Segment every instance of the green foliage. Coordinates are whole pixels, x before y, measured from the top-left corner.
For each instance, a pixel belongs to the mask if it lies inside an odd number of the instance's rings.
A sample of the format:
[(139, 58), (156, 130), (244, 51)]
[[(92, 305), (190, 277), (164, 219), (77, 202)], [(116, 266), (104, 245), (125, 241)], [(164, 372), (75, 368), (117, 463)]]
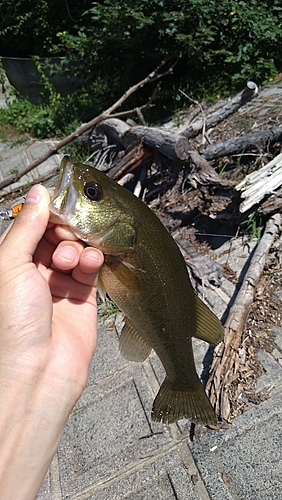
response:
[(166, 107), (175, 107), (178, 88), (189, 89), (190, 95), (200, 97), (206, 94), (207, 90), (211, 93), (241, 88), (250, 79), (262, 84), (281, 67), (280, 50), (282, 39), (282, 9), (280, 0), (263, 1), (253, 0), (236, 2), (212, 0), (119, 0), (115, 2), (105, 0), (101, 2), (92, 2), (92, 7), (87, 9), (83, 14), (81, 23), (77, 25), (77, 30), (74, 35), (68, 30), (61, 30), (58, 34), (57, 50), (65, 50), (69, 58), (82, 61), (81, 70), (84, 74), (86, 86), (89, 90), (98, 77), (107, 85), (107, 104), (111, 103), (123, 91), (148, 73), (166, 56), (180, 58), (173, 77), (164, 80), (162, 98), (160, 103)]
[(119, 312), (119, 309), (112, 300), (108, 297), (106, 297), (105, 301), (102, 301), (102, 302), (98, 304), (98, 315), (103, 324), (104, 324), (109, 317), (113, 315), (114, 317), (114, 321), (115, 321)]
[[(282, 8), (280, 0), (251, 0), (247, 1), (211, 0), (113, 0), (93, 1), (88, 0), (59, 2), (55, 0), (3, 0), (0, 4), (0, 43), (3, 55), (66, 55), (66, 62), (73, 61), (77, 64), (69, 69), (63, 65), (61, 71), (83, 76), (83, 86), (78, 94), (65, 100), (49, 91), (51, 110), (51, 122), (55, 124), (55, 129), (65, 131), (76, 115), (77, 120), (87, 120), (112, 104), (125, 90), (152, 71), (164, 57), (179, 59), (172, 76), (164, 78), (155, 108), (146, 119), (155, 119), (169, 114), (174, 109), (187, 104), (186, 99), (178, 94), (178, 89), (187, 90), (191, 98), (200, 99), (241, 90), (249, 79), (264, 84), (269, 78), (282, 69), (281, 47), (282, 43)], [(146, 86), (139, 94), (134, 94), (126, 106), (138, 106), (144, 103), (152, 92), (153, 86)], [(47, 108), (41, 107), (38, 119), (41, 124), (38, 128), (42, 130), (42, 121)], [(43, 133), (47, 133), (54, 126), (49, 122)]]
[(77, 23), (81, 22), (82, 14), (89, 4), (89, 0), (81, 0), (78, 2), (74, 0), (68, 0), (61, 2), (54, 0), (1, 0), (0, 5), (0, 36), (1, 56), (18, 57), (28, 57), (35, 54), (43, 57), (51, 53), (52, 49), (52, 45), (56, 40), (56, 33), (66, 28), (71, 33), (75, 33)]
[(255, 239), (260, 240), (262, 235), (263, 224), (262, 217), (259, 216), (257, 212), (252, 212), (248, 217), (246, 220), (241, 223), (244, 228), (244, 232), (248, 234), (249, 235), (251, 239)]

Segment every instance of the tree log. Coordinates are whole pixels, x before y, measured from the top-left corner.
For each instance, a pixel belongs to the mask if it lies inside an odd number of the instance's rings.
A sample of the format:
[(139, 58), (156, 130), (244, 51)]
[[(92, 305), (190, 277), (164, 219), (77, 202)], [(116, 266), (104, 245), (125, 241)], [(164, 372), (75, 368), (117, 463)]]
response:
[(264, 234), (255, 251), (241, 287), (231, 308), (225, 324), (225, 333), (224, 340), (220, 345), (215, 348), (213, 360), (211, 367), (209, 379), (207, 383), (206, 389), (217, 414), (224, 420), (229, 420), (231, 408), (230, 402), (234, 397), (234, 387), (232, 394), (230, 388), (231, 384), (237, 377), (239, 365), (239, 349), (242, 343), (242, 335), (247, 316), (254, 297), (255, 292), (265, 265), (269, 251), (276, 237), (282, 228), (282, 217), (279, 213), (270, 218), (266, 225)]
[(123, 146), (126, 148), (133, 142), (141, 138), (145, 144), (154, 148), (172, 160), (187, 160), (189, 157), (189, 143), (187, 139), (177, 134), (172, 134), (160, 128), (138, 126), (132, 127), (123, 135), (122, 140)]
[(246, 87), (243, 92), (236, 96), (226, 104), (209, 116), (206, 119), (202, 118), (196, 121), (183, 131), (180, 134), (189, 139), (196, 136), (202, 131), (204, 124), (206, 129), (214, 127), (249, 101), (256, 95), (258, 94), (258, 88), (255, 82), (248, 82)]
[(246, 135), (242, 137), (237, 137), (237, 138), (219, 142), (211, 145), (206, 148), (201, 148), (200, 151), (201, 155), (208, 161), (223, 157), (224, 156), (230, 156), (244, 152), (254, 149), (254, 147), (258, 149), (258, 143), (262, 141), (269, 143), (282, 142), (282, 127), (276, 127), (268, 130), (259, 131), (255, 133)]

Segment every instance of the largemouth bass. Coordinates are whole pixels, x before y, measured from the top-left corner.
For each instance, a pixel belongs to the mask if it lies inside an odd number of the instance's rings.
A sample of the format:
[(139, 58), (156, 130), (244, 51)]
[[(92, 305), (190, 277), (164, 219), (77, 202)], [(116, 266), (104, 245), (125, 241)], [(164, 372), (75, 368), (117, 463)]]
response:
[(159, 357), (166, 371), (166, 376), (154, 401), (152, 411), (152, 420), (170, 423), (185, 417), (196, 423), (216, 425), (216, 416), (195, 369), (191, 337), (194, 336), (216, 345), (222, 338), (222, 326), (218, 319), (197, 296), (190, 282), (185, 262), (176, 243), (157, 217), (141, 200), (93, 167), (73, 162), (66, 156), (62, 161), (59, 181), (50, 205), (50, 211), (57, 216), (53, 219), (69, 226), (77, 237), (91, 246), (98, 248), (104, 253), (105, 259), (99, 276), (105, 291), (125, 315), (125, 321), (120, 338), (120, 351), (128, 359), (134, 361), (142, 361), (146, 359), (153, 348)]

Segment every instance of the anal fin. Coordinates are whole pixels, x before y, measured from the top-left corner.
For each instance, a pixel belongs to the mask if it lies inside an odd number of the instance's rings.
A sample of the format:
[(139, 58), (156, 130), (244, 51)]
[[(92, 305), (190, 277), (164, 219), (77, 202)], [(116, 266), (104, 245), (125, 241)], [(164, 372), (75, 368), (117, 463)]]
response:
[(223, 336), (223, 327), (221, 323), (214, 313), (213, 313), (195, 293), (196, 299), (196, 316), (197, 320), (196, 327), (196, 332), (194, 336), (211, 344), (216, 345), (222, 340)]
[(142, 337), (128, 318), (125, 318), (125, 323), (122, 329), (121, 334), (119, 341), (119, 346), (121, 354), (127, 359), (131, 361), (140, 362), (144, 361), (149, 355), (151, 351), (151, 347)]

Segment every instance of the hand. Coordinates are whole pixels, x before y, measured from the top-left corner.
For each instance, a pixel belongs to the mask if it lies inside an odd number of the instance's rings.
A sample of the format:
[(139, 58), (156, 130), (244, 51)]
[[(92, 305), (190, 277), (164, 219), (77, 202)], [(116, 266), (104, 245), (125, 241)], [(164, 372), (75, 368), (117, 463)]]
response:
[(49, 195), (45, 188), (38, 185), (31, 189), (23, 209), (0, 240), (0, 346), (0, 397), (1, 401), (0, 424), (0, 498), (21, 500), (35, 498), (50, 462), (58, 447), (66, 419), (86, 385), (89, 366), (96, 346), (97, 326), (96, 288), (98, 272), (103, 262), (103, 254), (98, 250), (86, 247), (65, 228), (49, 225)]

